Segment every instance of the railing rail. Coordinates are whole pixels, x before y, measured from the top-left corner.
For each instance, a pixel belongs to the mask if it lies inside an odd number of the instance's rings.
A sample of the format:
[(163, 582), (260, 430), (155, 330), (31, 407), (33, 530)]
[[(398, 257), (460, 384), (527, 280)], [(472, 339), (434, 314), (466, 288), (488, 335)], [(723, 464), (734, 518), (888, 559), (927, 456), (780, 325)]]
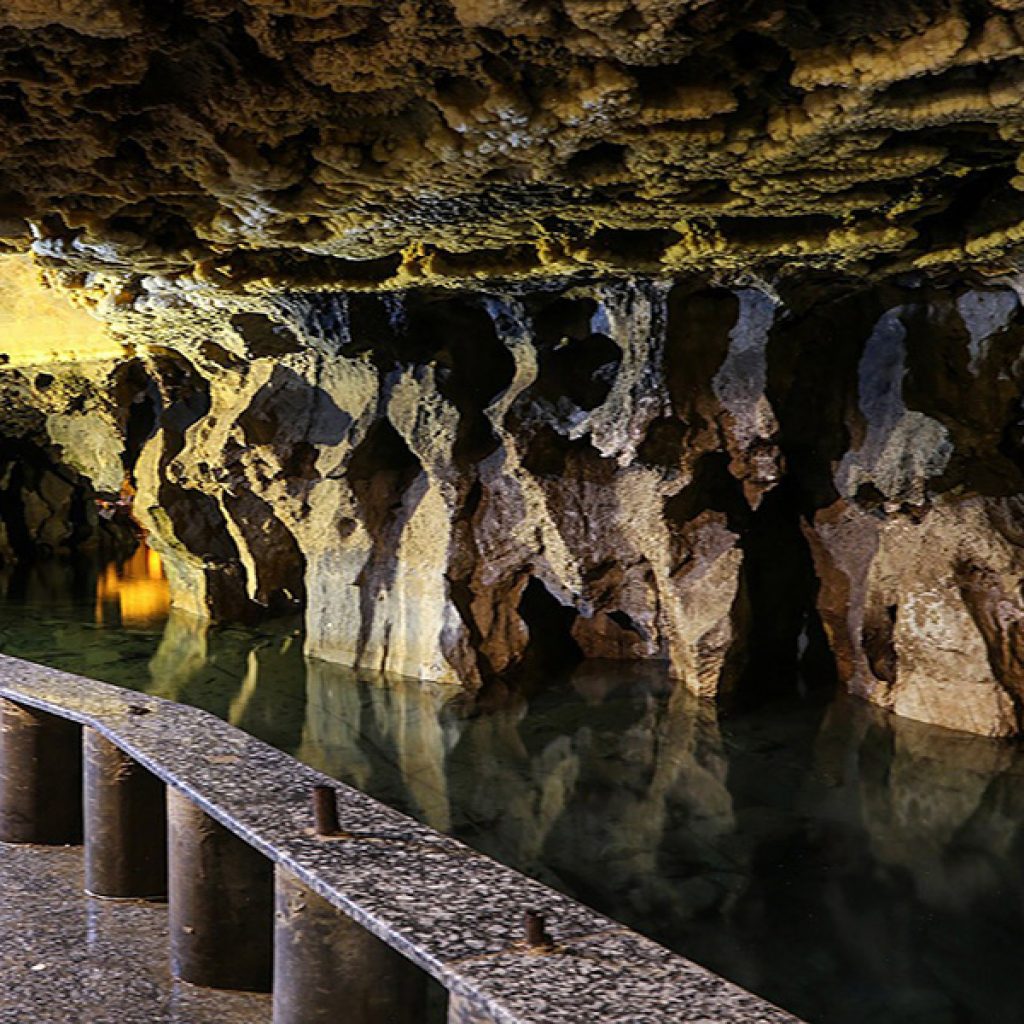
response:
[(647, 1024), (696, 1021), (719, 1024), (798, 1024), (796, 1018), (588, 908), (331, 778), (201, 710), (0, 655), (0, 841), (74, 841), (82, 809), (81, 736), (67, 722), (85, 728), (84, 821), (88, 890), (107, 896), (159, 896), (160, 879), (169, 879), (171, 964), (175, 976), (216, 987), (273, 987), (275, 1024), (336, 1020), (341, 1005), (352, 1024), (419, 1021), (422, 973), (430, 974), (449, 992), (449, 1024)]

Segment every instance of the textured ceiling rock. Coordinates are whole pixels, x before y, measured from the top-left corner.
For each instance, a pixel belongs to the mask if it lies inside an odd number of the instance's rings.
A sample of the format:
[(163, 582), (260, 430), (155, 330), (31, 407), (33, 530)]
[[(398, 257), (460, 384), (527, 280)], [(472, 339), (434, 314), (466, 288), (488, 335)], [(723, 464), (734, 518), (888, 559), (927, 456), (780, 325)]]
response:
[(84, 0), (7, 0), (0, 8), (0, 232), (8, 244), (74, 268), (185, 275), (235, 288), (266, 283), (343, 287), (403, 287), (422, 282), (710, 269), (729, 274), (813, 265), (875, 272), (975, 265), (989, 274), (1015, 270), (1024, 249), (1024, 195), (1018, 165), (1024, 139), (1024, 5), (1014, 0), (917, 0), (909, 3), (745, 0), (198, 0), (171, 5)]

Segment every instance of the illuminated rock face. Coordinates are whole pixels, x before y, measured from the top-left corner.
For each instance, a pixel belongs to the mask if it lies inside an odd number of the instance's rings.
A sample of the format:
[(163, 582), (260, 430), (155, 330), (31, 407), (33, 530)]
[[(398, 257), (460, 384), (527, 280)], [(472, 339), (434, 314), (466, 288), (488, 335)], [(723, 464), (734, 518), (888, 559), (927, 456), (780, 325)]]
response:
[(765, 396), (767, 339), (775, 314), (774, 300), (754, 290), (675, 289), (649, 282), (526, 295), (293, 296), (280, 301), (275, 314), (248, 312), (221, 318), (222, 332), (153, 365), (165, 385), (164, 420), (182, 424), (153, 438), (137, 462), (138, 507), (162, 552), (180, 605), (230, 616), (247, 603), (275, 607), (305, 602), (310, 653), (334, 660), (472, 685), (527, 668), (540, 669), (582, 656), (665, 659), (692, 688), (709, 696), (730, 689), (743, 667), (748, 605), (737, 532), (778, 480), (777, 424)]
[[(756, 288), (642, 281), (526, 292), (286, 293), (272, 300), (172, 303), (165, 294), (146, 314), (125, 311), (117, 328), (151, 344), (95, 382), (95, 436), (132, 436), (127, 458), (138, 487), (136, 510), (162, 555), (177, 607), (227, 620), (305, 608), (308, 652), (321, 658), (471, 686), (543, 672), (581, 657), (663, 661), (692, 691), (720, 699), (823, 678), (826, 640), (842, 682), (859, 695), (909, 717), (990, 735), (1016, 735), (1024, 692), (1022, 507), (1020, 301), (1011, 288), (938, 288), (921, 280), (868, 286), (823, 277), (771, 294)], [(64, 457), (93, 479), (109, 479), (117, 445), (85, 442), (71, 410), (46, 422)]]
[[(26, 342), (13, 350), (20, 356), (0, 372), (0, 568), (38, 556), (64, 556), (98, 551), (112, 556), (126, 553), (133, 548), (135, 532), (126, 516), (105, 516), (95, 500), (98, 490), (115, 499), (126, 475), (122, 459), (125, 450), (124, 419), (117, 410), (116, 363), (112, 360), (89, 362), (30, 363), (30, 339), (18, 332), (13, 340)], [(11, 337), (0, 327), (0, 352)], [(49, 346), (51, 334), (42, 332), (43, 346)]]
[(911, 718), (990, 735), (1018, 734), (1024, 685), (1021, 521), (1022, 470), (1021, 329), (1019, 298), (1010, 290), (955, 289), (920, 287), (854, 292), (796, 318), (772, 341), (781, 376), (791, 372), (784, 401), (777, 402), (789, 472), (803, 492), (804, 527), (820, 582), (818, 605), (842, 678), (853, 692)]

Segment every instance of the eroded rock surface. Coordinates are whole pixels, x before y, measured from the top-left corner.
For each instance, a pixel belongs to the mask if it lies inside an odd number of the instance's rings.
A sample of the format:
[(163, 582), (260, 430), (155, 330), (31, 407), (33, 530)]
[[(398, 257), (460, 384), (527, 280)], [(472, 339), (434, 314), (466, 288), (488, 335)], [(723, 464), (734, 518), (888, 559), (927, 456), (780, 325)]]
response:
[(0, 10), (0, 224), (11, 246), (34, 249), (56, 266), (121, 273), (121, 302), (147, 273), (172, 273), (238, 288), (270, 283), (405, 287), (427, 278), (456, 281), (721, 268), (733, 272), (788, 264), (895, 270), (973, 265), (1000, 271), (1016, 265), (1024, 221), (1020, 174), (1024, 15), (1017, 0), (916, 0), (912, 3), (756, 0), (191, 0), (181, 3), (8, 0)]
[(113, 364), (88, 367), (66, 364), (5, 372), (0, 378), (0, 402), (4, 411), (0, 420), (0, 566), (37, 557), (64, 556), (99, 550), (113, 554), (132, 548), (132, 528), (125, 516), (102, 513), (95, 500), (99, 492), (108, 496), (112, 510), (124, 479), (125, 440), (117, 427), (113, 396), (107, 392), (107, 374), (113, 371)]
[(694, 692), (720, 698), (768, 691), (778, 681), (815, 683), (828, 672), (822, 653), (827, 639), (841, 681), (858, 695), (910, 717), (1000, 737), (1021, 731), (1021, 510), (1020, 301), (1012, 287), (944, 288), (913, 280), (876, 285), (828, 279), (781, 290), (646, 281), (528, 292), (289, 293), (270, 300), (159, 298), (148, 311), (125, 310), (115, 325), (125, 336), (161, 338), (107, 369), (86, 422), (76, 402), (57, 403), (39, 427), (90, 480), (104, 481), (127, 469), (138, 490), (134, 507), (166, 565), (177, 607), (224, 620), (305, 609), (308, 652), (330, 660), (472, 686), (547, 671), (582, 657), (662, 661)]
[(136, 466), (138, 511), (165, 560), (179, 606), (226, 617), (243, 609), (306, 604), (310, 652), (333, 660), (471, 685), (531, 668), (546, 668), (582, 657), (665, 659), (693, 689), (710, 696), (730, 689), (742, 671), (750, 602), (738, 532), (779, 478), (776, 425), (766, 398), (766, 344), (776, 302), (759, 291), (669, 289), (654, 282), (531, 295), (290, 296), (265, 314), (216, 315), (208, 326), (147, 362), (162, 395), (161, 430), (145, 446)]
[[(1020, 430), (1022, 425), (1019, 302), (1012, 290), (942, 290), (921, 286), (838, 298), (832, 309), (816, 310), (778, 339), (797, 371), (787, 403), (794, 412), (791, 467), (804, 495), (805, 527), (820, 582), (818, 604), (841, 676), (854, 692), (909, 717), (992, 735), (1013, 735), (1020, 729), (1022, 595)], [(860, 342), (841, 325), (859, 320)], [(807, 345), (828, 347), (817, 359), (807, 357)]]
[[(1021, 522), (1019, 301), (1013, 288), (940, 288), (913, 281), (877, 286), (830, 281), (782, 291), (649, 281), (522, 293), (286, 294), (273, 301), (156, 301), (147, 312), (125, 311), (117, 323), (126, 336), (162, 338), (107, 372), (107, 411), (92, 410), (91, 448), (75, 438), (83, 420), (72, 404), (47, 419), (49, 435), (92, 480), (108, 480), (127, 462), (138, 490), (136, 510), (165, 561), (178, 607), (220, 618), (248, 617), (305, 607), (310, 652), (327, 659), (470, 685), (540, 671), (583, 657), (665, 660), (692, 691), (716, 697), (771, 688), (772, 680), (822, 674), (819, 640), (827, 636), (841, 680), (857, 694), (908, 716), (997, 736), (1020, 731)], [(125, 457), (104, 431), (125, 440)]]

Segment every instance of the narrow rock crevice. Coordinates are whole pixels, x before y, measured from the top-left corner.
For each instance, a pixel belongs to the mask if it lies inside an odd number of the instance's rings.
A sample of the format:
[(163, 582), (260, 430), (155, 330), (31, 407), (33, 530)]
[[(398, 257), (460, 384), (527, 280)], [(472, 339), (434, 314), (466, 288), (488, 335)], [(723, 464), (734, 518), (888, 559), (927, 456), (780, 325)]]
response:
[(538, 577), (530, 576), (524, 587), (516, 610), (526, 626), (528, 640), (516, 671), (527, 677), (547, 676), (567, 669), (582, 660), (583, 653), (573, 637), (573, 625), (578, 615), (575, 609), (560, 602)]

